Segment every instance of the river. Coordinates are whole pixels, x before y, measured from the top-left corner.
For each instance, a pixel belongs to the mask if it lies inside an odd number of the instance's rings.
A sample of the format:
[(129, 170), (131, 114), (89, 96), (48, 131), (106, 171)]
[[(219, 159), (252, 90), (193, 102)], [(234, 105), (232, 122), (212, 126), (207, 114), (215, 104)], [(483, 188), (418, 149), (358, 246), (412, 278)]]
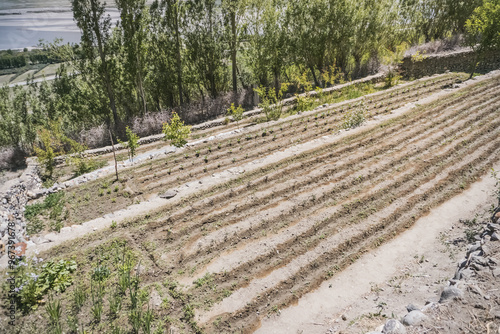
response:
[[(29, 48), (36, 47), (41, 39), (47, 42), (51, 42), (56, 38), (62, 38), (65, 43), (75, 43), (80, 41), (81, 34), (73, 19), (70, 1), (66, 0), (0, 0), (0, 50)], [(107, 11), (112, 17), (112, 22), (116, 22), (119, 17), (118, 11), (114, 8), (108, 8)]]

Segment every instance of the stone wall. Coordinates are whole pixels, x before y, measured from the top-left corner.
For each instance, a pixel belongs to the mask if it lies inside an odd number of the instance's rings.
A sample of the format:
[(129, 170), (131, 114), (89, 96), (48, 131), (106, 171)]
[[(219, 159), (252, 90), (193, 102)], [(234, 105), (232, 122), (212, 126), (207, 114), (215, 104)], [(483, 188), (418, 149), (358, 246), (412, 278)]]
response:
[[(411, 57), (404, 58), (400, 67), (403, 77), (408, 78), (419, 78), (436, 74), (443, 73), (447, 71), (456, 72), (464, 72), (469, 73), (471, 69), (471, 66), (475, 60), (475, 55), (473, 51), (469, 50), (464, 50), (458, 52), (425, 56), (422, 61), (412, 61)], [(479, 64), (475, 72), (482, 73), (486, 73), (500, 68), (500, 50), (485, 53), (483, 60)]]

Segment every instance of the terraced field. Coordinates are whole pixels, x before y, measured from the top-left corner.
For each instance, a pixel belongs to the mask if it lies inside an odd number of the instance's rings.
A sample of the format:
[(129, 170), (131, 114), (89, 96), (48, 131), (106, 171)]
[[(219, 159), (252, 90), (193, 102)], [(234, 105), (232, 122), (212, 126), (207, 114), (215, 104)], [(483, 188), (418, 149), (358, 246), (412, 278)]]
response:
[[(275, 161), (182, 199), (163, 206), (150, 215), (129, 221), (53, 249), (50, 256), (67, 259), (75, 254), (78, 265), (75, 282), (88, 292), (92, 274), (97, 266), (107, 266), (112, 272), (105, 288), (106, 300), (113, 298), (125, 254), (130, 254), (137, 276), (154, 312), (155, 326), (170, 329), (174, 332), (248, 333), (258, 328), (261, 318), (290, 305), (348, 266), (363, 254), (395, 237), (432, 209), (463, 190), (485, 173), (500, 157), (500, 77), (492, 78), (441, 94), (433, 102), (421, 104), (407, 111), (390, 115), (393, 110), (451, 86), (463, 77), (451, 73), (321, 110), (250, 128), (221, 142), (214, 141), (132, 169), (123, 183), (146, 196), (177, 187), (224, 169), (241, 166), (300, 144), (315, 143), (311, 148)], [(103, 332), (116, 328), (129, 329), (131, 325), (126, 311), (113, 316), (107, 314), (98, 322), (90, 316), (92, 304), (88, 299), (78, 314), (82, 327)], [(380, 117), (380, 121), (338, 135), (346, 113), (365, 107), (369, 119)], [(115, 209), (107, 195), (77, 208), (71, 215), (88, 210), (87, 219)], [(59, 296), (65, 309), (71, 309), (73, 286)], [(77, 198), (93, 187), (67, 189), (66, 197)], [(34, 316), (27, 317), (23, 326), (45, 325)], [(121, 294), (125, 311), (128, 306), (128, 291)], [(125, 208), (134, 198), (126, 198), (119, 204)], [(323, 142), (317, 140), (327, 135), (338, 139)], [(104, 310), (110, 308), (110, 302), (105, 301)]]
[[(162, 191), (172, 189), (214, 173), (230, 168), (238, 167), (272, 153), (334, 133), (341, 129), (346, 115), (363, 109), (366, 118), (371, 119), (387, 114), (407, 104), (430, 95), (463, 79), (462, 75), (451, 74), (420, 81), (378, 93), (318, 110), (317, 112), (285, 118), (279, 121), (253, 126), (246, 121), (241, 124), (241, 133), (229, 137), (223, 140), (214, 140), (207, 143), (187, 148), (178, 153), (170, 155), (162, 159), (158, 159), (129, 170), (120, 189), (128, 188), (141, 195), (140, 199), (148, 198)], [(65, 224), (68, 225), (96, 218), (115, 210), (122, 209), (135, 202), (134, 198), (123, 192), (105, 194), (99, 198), (97, 208), (95, 202), (90, 200), (98, 195), (101, 183), (105, 185), (113, 182), (111, 177), (104, 181), (100, 180), (84, 187), (72, 189), (67, 196), (73, 204)], [(211, 129), (202, 133), (206, 138), (219, 130)]]

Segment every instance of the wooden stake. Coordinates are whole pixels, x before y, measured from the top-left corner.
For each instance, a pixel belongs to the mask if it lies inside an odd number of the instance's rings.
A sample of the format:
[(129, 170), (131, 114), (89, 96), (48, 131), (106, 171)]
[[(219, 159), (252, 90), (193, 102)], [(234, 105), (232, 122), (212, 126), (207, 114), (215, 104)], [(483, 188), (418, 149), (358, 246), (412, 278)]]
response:
[(119, 179), (117, 165), (117, 163), (115, 151), (114, 144), (112, 137), (111, 131), (108, 129), (112, 146), (114, 159), (115, 165), (116, 180), (118, 181)]

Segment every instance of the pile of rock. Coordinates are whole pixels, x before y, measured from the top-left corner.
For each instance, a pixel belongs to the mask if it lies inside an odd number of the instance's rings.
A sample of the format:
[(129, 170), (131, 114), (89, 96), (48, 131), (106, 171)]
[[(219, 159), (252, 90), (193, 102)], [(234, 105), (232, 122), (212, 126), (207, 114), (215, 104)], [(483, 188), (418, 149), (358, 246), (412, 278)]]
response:
[[(476, 236), (476, 241), (468, 246), (467, 252), (465, 258), (459, 261), (454, 277), (448, 281), (448, 285), (442, 291), (437, 302), (428, 302), (422, 309), (410, 304), (407, 308), (408, 313), (399, 321), (395, 319), (390, 319), (384, 324), (380, 326), (374, 331), (369, 332), (366, 334), (404, 334), (408, 332), (415, 333), (419, 332), (416, 327), (426, 328), (426, 324), (433, 323), (435, 324), (441, 321), (432, 315), (439, 311), (442, 305), (455, 300), (469, 299), (475, 302), (471, 307), (487, 310), (487, 306), (481, 305), (481, 300), (487, 302), (495, 297), (489, 294), (492, 290), (488, 291), (483, 291), (479, 286), (479, 281), (485, 281), (484, 277), (491, 275), (495, 278), (500, 277), (500, 271), (498, 260), (495, 256), (499, 251), (500, 246), (498, 244), (500, 233), (500, 207), (498, 207), (491, 218), (491, 222), (485, 224), (484, 230)], [(473, 299), (469, 297), (472, 295), (480, 299)]]
[(8, 190), (0, 194), (0, 256), (4, 255), (9, 242), (9, 233), (15, 232), (10, 237), (11, 243), (18, 244), (23, 244), (25, 246), (31, 242), (26, 234), (26, 220), (24, 216), (25, 207), (30, 198), (30, 194), (40, 188), (42, 183), (38, 173), (37, 166), (34, 164), (29, 166), (25, 171)]

